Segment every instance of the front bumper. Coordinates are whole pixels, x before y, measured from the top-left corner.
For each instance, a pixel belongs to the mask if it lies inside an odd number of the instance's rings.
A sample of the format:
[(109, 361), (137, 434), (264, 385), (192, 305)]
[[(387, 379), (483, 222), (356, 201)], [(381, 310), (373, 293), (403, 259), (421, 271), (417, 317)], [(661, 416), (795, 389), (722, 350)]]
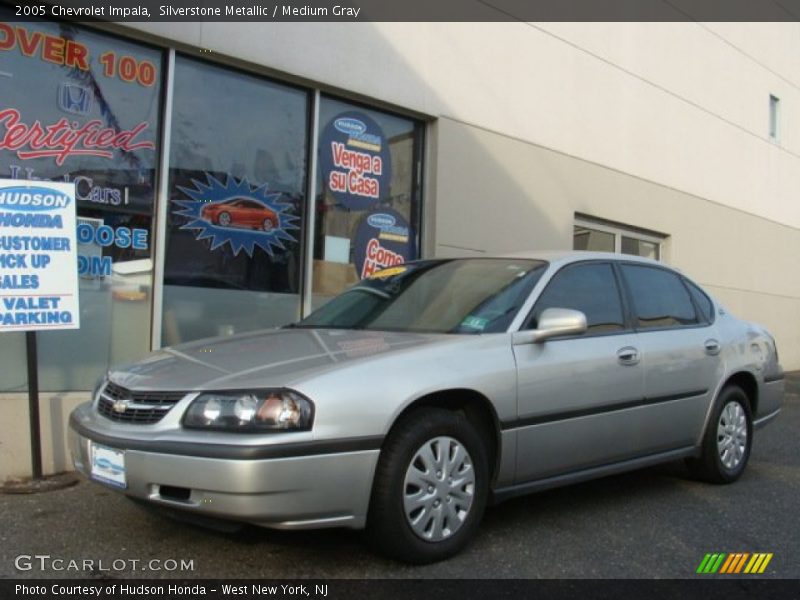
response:
[(204, 517), (227, 519), (282, 529), (300, 529), (330, 527), (362, 528), (365, 524), (373, 477), (379, 453), (378, 449), (309, 454), (308, 448), (296, 456), (280, 455), (276, 458), (214, 458), (174, 453), (148, 451), (140, 440), (115, 439), (104, 432), (89, 429), (73, 417), (69, 429), (69, 444), (75, 469), (90, 479), (90, 444), (95, 443), (125, 451), (126, 488), (117, 490), (131, 497), (170, 509), (179, 509)]

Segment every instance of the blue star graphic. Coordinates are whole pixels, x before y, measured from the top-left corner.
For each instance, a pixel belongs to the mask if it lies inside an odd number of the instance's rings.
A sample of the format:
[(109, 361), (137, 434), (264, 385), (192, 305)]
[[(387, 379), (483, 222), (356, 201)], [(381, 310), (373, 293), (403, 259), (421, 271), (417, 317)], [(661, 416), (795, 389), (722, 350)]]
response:
[[(241, 251), (252, 257), (256, 245), (273, 257), (275, 249), (286, 250), (283, 241), (291, 242), (298, 241), (286, 230), (299, 230), (297, 223), (300, 217), (287, 213), (292, 205), (288, 203), (279, 201), (281, 193), (268, 193), (266, 185), (258, 186), (251, 186), (246, 178), (237, 181), (234, 177), (228, 176), (224, 184), (210, 174), (206, 174), (208, 184), (192, 179), (193, 188), (178, 187), (190, 200), (172, 200), (180, 208), (172, 213), (190, 219), (180, 228), (196, 231), (196, 240), (211, 239), (211, 252), (228, 242), (235, 256)], [(278, 222), (268, 231), (258, 231), (223, 226), (213, 223), (202, 217), (202, 208), (210, 204), (230, 200), (236, 198), (245, 198), (262, 204), (277, 214)]]

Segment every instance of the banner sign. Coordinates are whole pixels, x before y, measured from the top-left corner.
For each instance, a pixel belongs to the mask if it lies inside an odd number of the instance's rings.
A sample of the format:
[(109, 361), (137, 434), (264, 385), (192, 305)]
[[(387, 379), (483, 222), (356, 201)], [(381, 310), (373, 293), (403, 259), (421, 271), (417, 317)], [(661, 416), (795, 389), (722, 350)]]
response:
[(324, 184), (336, 200), (344, 207), (353, 210), (366, 210), (388, 196), (391, 173), (391, 158), (388, 142), (378, 124), (366, 114), (354, 111), (348, 111), (339, 114), (329, 122), (323, 130), (320, 142), (320, 164)]
[(0, 179), (0, 302), (0, 331), (29, 331), (79, 328), (79, 310), (76, 229), (75, 184), (41, 181)]
[(373, 273), (381, 269), (402, 264), (414, 258), (414, 245), (408, 222), (396, 211), (389, 208), (382, 208), (367, 215), (358, 228), (355, 237), (355, 265), (360, 278), (370, 277)]

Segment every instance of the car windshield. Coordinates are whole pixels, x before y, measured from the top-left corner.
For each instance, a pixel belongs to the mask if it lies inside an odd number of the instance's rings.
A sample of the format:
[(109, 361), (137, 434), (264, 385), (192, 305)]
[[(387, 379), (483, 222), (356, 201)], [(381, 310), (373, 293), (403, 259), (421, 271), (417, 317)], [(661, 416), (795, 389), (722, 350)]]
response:
[(470, 334), (500, 332), (505, 331), (546, 268), (546, 262), (527, 259), (477, 259), (462, 259), (421, 261), (388, 268), (374, 274), (335, 298), (294, 326), (306, 328), (334, 328)]

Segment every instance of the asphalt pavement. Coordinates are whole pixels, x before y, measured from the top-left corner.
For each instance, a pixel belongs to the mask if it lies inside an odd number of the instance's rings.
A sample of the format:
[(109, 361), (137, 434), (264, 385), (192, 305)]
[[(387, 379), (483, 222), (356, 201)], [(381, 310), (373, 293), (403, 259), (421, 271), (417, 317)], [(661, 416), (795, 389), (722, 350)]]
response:
[[(680, 462), (520, 498), (489, 508), (476, 541), (463, 553), (447, 561), (427, 566), (408, 566), (372, 555), (360, 532), (342, 530), (287, 532), (248, 527), (238, 533), (221, 533), (177, 522), (144, 510), (118, 494), (86, 480), (65, 490), (29, 495), (0, 495), (0, 578), (84, 578), (88, 577), (207, 578), (620, 578), (692, 578), (706, 553), (759, 552), (774, 553), (763, 577), (800, 578), (800, 454), (797, 447), (800, 428), (800, 373), (789, 378), (783, 412), (777, 420), (758, 432), (746, 474), (734, 485), (716, 486), (691, 480)], [(191, 563), (191, 570), (180, 570), (180, 562)]]

